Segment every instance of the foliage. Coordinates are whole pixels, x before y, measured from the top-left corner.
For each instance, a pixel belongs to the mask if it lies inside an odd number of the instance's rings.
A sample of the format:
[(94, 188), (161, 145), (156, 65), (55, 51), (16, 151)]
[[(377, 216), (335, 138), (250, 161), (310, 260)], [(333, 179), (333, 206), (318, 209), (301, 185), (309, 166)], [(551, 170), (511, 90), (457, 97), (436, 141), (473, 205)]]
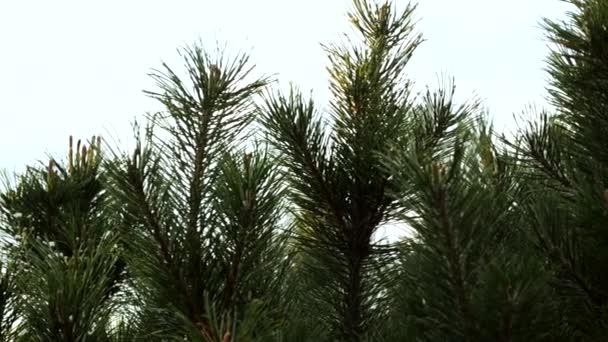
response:
[(26, 174), (20, 178), (17, 187), (2, 194), (2, 210), (8, 218), (2, 230), (9, 235), (5, 246), (11, 262), (6, 280), (11, 281), (15, 297), (10, 306), (11, 311), (18, 314), (19, 319), (12, 322), (19, 325), (18, 339), (48, 341), (60, 340), (64, 341), (109, 340), (106, 329), (111, 318), (114, 293), (118, 291), (123, 276), (124, 264), (120, 258), (117, 235), (113, 228), (117, 218), (109, 209), (103, 184), (104, 174), (99, 168), (101, 163), (100, 140), (93, 138), (88, 148), (78, 141), (75, 154), (70, 137), (68, 160), (66, 168), (54, 159), (50, 160), (47, 168), (30, 168)]
[(410, 39), (413, 6), (400, 13), (388, 3), (374, 6), (362, 1), (355, 1), (351, 21), (362, 39), (362, 48), (354, 43), (349, 46), (326, 46), (330, 61), (331, 88), (333, 100), (329, 107), (332, 119), (330, 132), (326, 131), (312, 100), (307, 101), (294, 89), (287, 97), (280, 94), (266, 97), (263, 121), (272, 142), (284, 155), (283, 161), (288, 174), (298, 227), (296, 238), (299, 250), (303, 254), (299, 269), (306, 283), (302, 306), (311, 308), (303, 314), (316, 317), (310, 324), (327, 326), (331, 331), (331, 338), (352, 341), (360, 340), (378, 326), (382, 318), (383, 292), (389, 280), (382, 266), (390, 262), (393, 255), (391, 247), (373, 241), (373, 237), (380, 225), (390, 220), (400, 208), (387, 193), (393, 186), (390, 175), (381, 168), (376, 152), (386, 152), (406, 131), (406, 118), (411, 106), (408, 99), (409, 85), (403, 78), (403, 70), (413, 51), (420, 42), (420, 37), (415, 35)]
[(283, 186), (272, 156), (259, 147), (250, 152), (238, 151), (243, 131), (256, 112), (252, 97), (266, 87), (267, 79), (247, 80), (251, 70), (246, 55), (230, 60), (221, 57), (216, 60), (197, 46), (183, 51), (188, 82), (184, 81), (169, 66), (164, 65), (165, 71), (151, 74), (158, 84), (159, 92), (146, 92), (166, 106), (166, 112), (150, 116), (150, 124), (131, 156), (118, 156), (107, 165), (111, 177), (110, 184), (116, 207), (125, 217), (123, 231), (127, 241), (126, 254), (133, 273), (132, 285), (138, 297), (143, 324), (141, 330), (172, 336), (187, 336), (192, 340), (217, 340), (228, 332), (217, 330), (209, 308), (213, 308), (214, 317), (221, 322), (243, 315), (252, 301), (259, 300), (274, 304), (272, 310), (275, 315), (280, 311), (280, 302), (267, 295), (281, 292), (281, 275), (287, 262), (282, 252), (288, 232), (279, 227), (283, 204), (281, 196)]
[(522, 202), (523, 216), (533, 240), (554, 272), (553, 286), (563, 317), (558, 329), (565, 335), (584, 340), (602, 340), (608, 331), (607, 320), (608, 284), (601, 274), (608, 259), (608, 237), (604, 228), (607, 222), (606, 171), (606, 113), (608, 85), (606, 81), (608, 56), (606, 48), (608, 13), (608, 2), (592, 0), (588, 1), (572, 1), (575, 11), (569, 14), (569, 22), (544, 21), (548, 37), (556, 47), (548, 58), (548, 71), (551, 78), (550, 95), (558, 111), (552, 116), (543, 112), (540, 123), (532, 123), (522, 132), (516, 147), (521, 155), (523, 178), (529, 188), (527, 196)]
[[(161, 102), (165, 111), (148, 115), (144, 128), (134, 124), (136, 147), (125, 153), (94, 138), (87, 144), (70, 140), (66, 163), (51, 158), (48, 163), (30, 167), (0, 192), (0, 341), (291, 341), (603, 341), (608, 334), (608, 279), (604, 275), (608, 257), (608, 97), (608, 0), (569, 0), (574, 9), (565, 22), (543, 22), (553, 49), (547, 60), (550, 98), (555, 109), (542, 112), (522, 126), (513, 139), (497, 136), (477, 100), (458, 103), (452, 81), (415, 95), (405, 69), (422, 38), (413, 28), (415, 6), (354, 0), (349, 17), (355, 34), (343, 44), (325, 44), (332, 97), (325, 110), (294, 87), (286, 93), (269, 89), (270, 79), (256, 76), (247, 55), (210, 54), (197, 44), (179, 51), (185, 66), (179, 71), (165, 64), (150, 74), (158, 88), (145, 94)], [(392, 236), (401, 224), (411, 233), (392, 243), (379, 234), (384, 226)]]

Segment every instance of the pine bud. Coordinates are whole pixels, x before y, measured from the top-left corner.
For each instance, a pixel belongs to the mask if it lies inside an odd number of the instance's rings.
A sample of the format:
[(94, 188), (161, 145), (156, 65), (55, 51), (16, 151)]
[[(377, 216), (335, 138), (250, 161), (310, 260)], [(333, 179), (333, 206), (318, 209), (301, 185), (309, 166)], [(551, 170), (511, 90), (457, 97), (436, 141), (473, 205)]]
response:
[(85, 145), (84, 144), (82, 148), (81, 161), (81, 165), (82, 169), (85, 169), (87, 165), (87, 155), (88, 157), (87, 149)]
[(488, 148), (484, 148), (482, 152), (481, 153), (481, 158), (482, 164), (484, 168), (488, 168), (493, 165), (494, 160), (492, 152), (489, 147)]
[(74, 172), (73, 171), (73, 138), (70, 134), (69, 141), (68, 162), (68, 168), (70, 173)]
[(431, 165), (432, 173), (433, 180), (440, 182), (441, 180), (445, 174), (445, 167), (439, 163), (435, 162), (434, 161)]
[(89, 147), (87, 159), (89, 160), (89, 168), (93, 167), (93, 164), (95, 156), (95, 152), (97, 148), (96, 145), (96, 138), (97, 137), (93, 136)]
[(138, 163), (138, 157), (140, 152), (140, 148), (138, 147), (137, 146), (133, 153), (132, 162), (134, 167), (137, 167)]
[(210, 68), (210, 78), (214, 80), (216, 80), (220, 79), (221, 74), (221, 70), (219, 68), (216, 64), (211, 64), (209, 68)]
[(81, 142), (79, 139), (77, 142), (76, 148), (76, 152), (75, 161), (76, 167), (79, 167), (80, 163), (80, 146)]
[(245, 153), (244, 156), (243, 160), (244, 162), (245, 168), (247, 171), (250, 167), (252, 155), (251, 153)]
[(54, 169), (54, 161), (51, 159), (49, 162), (47, 169), (47, 190), (49, 191), (53, 189), (54, 189), (54, 184), (56, 180), (56, 177)]
[(432, 169), (432, 175), (433, 179), (438, 179), (439, 177), (439, 168), (437, 164), (438, 163), (432, 163), (431, 167)]

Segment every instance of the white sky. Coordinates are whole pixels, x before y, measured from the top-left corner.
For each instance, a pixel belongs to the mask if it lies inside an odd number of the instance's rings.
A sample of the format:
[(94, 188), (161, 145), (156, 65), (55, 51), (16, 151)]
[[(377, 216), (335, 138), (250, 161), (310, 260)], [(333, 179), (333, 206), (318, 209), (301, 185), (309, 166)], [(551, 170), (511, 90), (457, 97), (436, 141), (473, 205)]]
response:
[[(326, 59), (319, 43), (336, 41), (341, 33), (349, 30), (345, 14), (351, 1), (346, 0), (226, 0), (170, 1), (148, 0), (62, 1), (0, 0), (0, 169), (21, 171), (24, 165), (45, 158), (45, 153), (61, 156), (65, 153), (69, 134), (85, 139), (96, 133), (129, 141), (131, 121), (146, 112), (160, 109), (157, 104), (141, 93), (143, 89), (154, 90), (154, 84), (146, 74), (163, 60), (176, 67), (182, 65), (175, 50), (200, 38), (211, 50), (216, 40), (228, 44), (230, 50), (249, 50), (260, 74), (276, 74), (282, 86), (293, 82), (305, 91), (313, 88), (317, 102), (322, 105), (328, 100)], [(559, 0), (421, 0), (415, 16), (420, 20), (417, 26), (427, 40), (418, 50), (410, 64), (409, 72), (419, 90), (426, 84), (437, 85), (437, 74), (455, 76), (458, 98), (465, 99), (475, 94), (484, 101), (499, 128), (513, 128), (512, 114), (521, 112), (530, 103), (545, 107), (546, 74), (542, 71), (548, 50), (539, 23), (542, 17), (563, 18), (568, 6)], [(405, 6), (405, 0), (395, 0)]]

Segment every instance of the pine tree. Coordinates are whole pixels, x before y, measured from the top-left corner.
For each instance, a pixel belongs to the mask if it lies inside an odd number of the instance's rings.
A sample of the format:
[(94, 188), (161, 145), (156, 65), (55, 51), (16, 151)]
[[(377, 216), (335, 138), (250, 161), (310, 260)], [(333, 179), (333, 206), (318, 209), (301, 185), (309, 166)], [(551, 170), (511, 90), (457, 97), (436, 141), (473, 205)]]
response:
[(390, 263), (394, 254), (393, 247), (373, 240), (380, 225), (390, 221), (401, 208), (389, 194), (394, 185), (390, 175), (382, 169), (378, 154), (389, 152), (391, 145), (406, 133), (406, 119), (411, 107), (409, 97), (410, 87), (404, 76), (404, 69), (414, 50), (421, 40), (420, 36), (413, 34), (412, 19), (413, 7), (409, 6), (400, 13), (389, 3), (375, 5), (356, 0), (350, 18), (362, 42), (344, 46), (330, 45), (325, 47), (331, 63), (329, 69), (333, 99), (330, 105), (331, 129), (327, 129), (312, 100), (306, 100), (295, 89), (288, 95), (277, 94), (266, 97), (263, 123), (275, 147), (282, 152), (284, 165), (287, 171), (298, 230), (296, 239), (300, 256), (301, 288), (301, 315), (308, 316), (311, 332), (317, 327), (328, 332), (327, 340), (360, 341), (373, 338), (382, 320), (385, 302), (384, 293), (390, 277), (383, 266)]
[(78, 142), (74, 154), (71, 137), (67, 167), (54, 159), (50, 160), (47, 167), (39, 168), (31, 167), (19, 180), (17, 187), (2, 194), (2, 210), (7, 218), (2, 227), (2, 232), (8, 235), (6, 249), (10, 262), (5, 274), (6, 288), (12, 290), (14, 295), (7, 309), (19, 319), (13, 319), (14, 338), (27, 341), (79, 341), (90, 340), (105, 341), (110, 339), (112, 311), (116, 304), (113, 298), (121, 283), (124, 264), (119, 256), (117, 235), (114, 228), (117, 218), (108, 210), (106, 193), (103, 187), (104, 174), (101, 170), (100, 140), (94, 138), (88, 147)]
[[(163, 63), (164, 70), (152, 73), (160, 90), (146, 93), (165, 106), (166, 111), (148, 117), (150, 124), (143, 138), (137, 137), (137, 148), (129, 155), (119, 156), (108, 165), (116, 207), (124, 216), (123, 234), (127, 241), (126, 254), (132, 278), (131, 287), (134, 293), (134, 314), (140, 326), (136, 330), (151, 337), (169, 339), (185, 338), (193, 341), (248, 340), (254, 337), (262, 338), (270, 328), (278, 323), (281, 308), (280, 297), (270, 297), (281, 293), (281, 274), (288, 265), (283, 252), (287, 230), (279, 229), (279, 221), (282, 216), (282, 199), (283, 186), (272, 156), (260, 146), (246, 152), (239, 143), (247, 136), (245, 129), (256, 113), (253, 97), (268, 85), (267, 78), (250, 79), (252, 69), (245, 54), (233, 59), (211, 57), (199, 45), (183, 50), (186, 80)], [(267, 321), (255, 316), (261, 315), (268, 315)]]
[(494, 140), (492, 130), (480, 112), (478, 103), (456, 105), (453, 98), (454, 88), (448, 86), (433, 93), (428, 91), (414, 112), (411, 139), (399, 148), (397, 154), (386, 158), (386, 165), (401, 184), (401, 200), (408, 211), (402, 216), (413, 230), (413, 235), (403, 241), (401, 256), (397, 269), (398, 284), (391, 290), (391, 323), (386, 340), (455, 341), (555, 341), (555, 335), (550, 334), (554, 309), (551, 294), (547, 287), (549, 276), (530, 244), (519, 231), (520, 211), (516, 201), (521, 190), (516, 173), (517, 167), (509, 164), (510, 156), (502, 152)]
[(576, 340), (599, 341), (604, 339), (608, 332), (608, 282), (603, 275), (608, 258), (608, 236), (605, 228), (607, 221), (607, 167), (608, 97), (608, 84), (606, 80), (608, 76), (608, 2), (601, 0), (573, 1), (575, 10), (569, 14), (569, 20), (564, 22), (544, 21), (548, 37), (554, 48), (548, 60), (548, 70), (550, 77), (549, 97), (556, 108), (556, 115), (542, 114), (540, 122), (533, 122), (521, 133), (519, 147), (524, 178), (529, 187), (524, 213), (532, 240), (538, 247), (554, 274), (553, 284), (562, 317), (557, 327), (563, 334)]
[[(415, 96), (404, 71), (421, 38), (413, 29), (414, 5), (400, 11), (392, 4), (354, 0), (349, 18), (357, 35), (342, 45), (326, 44), (332, 99), (325, 112), (293, 87), (288, 94), (268, 91), (269, 78), (255, 78), (247, 55), (228, 58), (221, 50), (213, 57), (197, 45), (181, 50), (185, 68), (181, 72), (166, 65), (151, 73), (158, 90), (145, 92), (166, 107), (163, 112), (147, 115), (145, 129), (135, 124), (135, 150), (123, 153), (108, 145), (111, 157), (103, 156), (99, 137), (85, 146), (70, 140), (67, 163), (53, 158), (46, 164), (30, 167), (0, 194), (0, 341), (271, 341), (604, 341), (608, 335), (608, 281), (603, 272), (608, 261), (608, 116), (608, 0), (570, 0), (575, 9), (565, 22), (544, 21), (549, 39), (554, 45), (548, 60), (550, 98), (555, 109), (529, 122), (512, 141), (495, 134), (478, 100), (457, 104), (452, 82)], [(388, 223), (406, 224), (411, 233), (393, 244), (379, 238), (379, 228)]]

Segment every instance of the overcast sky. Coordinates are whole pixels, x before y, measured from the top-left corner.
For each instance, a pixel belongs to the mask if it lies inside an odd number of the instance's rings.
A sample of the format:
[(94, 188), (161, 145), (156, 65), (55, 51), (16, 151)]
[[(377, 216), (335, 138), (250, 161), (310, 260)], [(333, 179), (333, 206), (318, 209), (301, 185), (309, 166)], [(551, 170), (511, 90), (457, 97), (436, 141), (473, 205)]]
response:
[[(141, 93), (143, 89), (154, 90), (154, 84), (146, 74), (163, 61), (180, 66), (175, 49), (200, 39), (212, 49), (216, 40), (228, 44), (229, 49), (249, 51), (259, 74), (276, 74), (281, 86), (293, 82), (305, 90), (313, 89), (315, 98), (322, 104), (328, 100), (326, 59), (320, 43), (335, 41), (341, 33), (349, 30), (345, 14), (351, 2), (346, 0), (228, 0), (169, 1), (136, 0), (75, 1), (21, 1), (0, 1), (0, 169), (22, 170), (23, 165), (45, 158), (45, 153), (63, 156), (69, 135), (87, 139), (94, 134), (111, 135), (127, 142), (130, 135), (130, 122), (147, 112), (159, 109), (158, 105)], [(426, 39), (411, 61), (409, 72), (419, 90), (426, 84), (435, 85), (438, 73), (453, 76), (456, 81), (458, 98), (463, 100), (475, 94), (484, 101), (499, 128), (513, 128), (512, 115), (520, 112), (529, 104), (545, 107), (546, 74), (543, 69), (548, 48), (539, 24), (542, 17), (564, 18), (569, 6), (557, 0), (421, 0), (416, 13), (417, 27)], [(402, 7), (408, 2), (396, 0)]]

